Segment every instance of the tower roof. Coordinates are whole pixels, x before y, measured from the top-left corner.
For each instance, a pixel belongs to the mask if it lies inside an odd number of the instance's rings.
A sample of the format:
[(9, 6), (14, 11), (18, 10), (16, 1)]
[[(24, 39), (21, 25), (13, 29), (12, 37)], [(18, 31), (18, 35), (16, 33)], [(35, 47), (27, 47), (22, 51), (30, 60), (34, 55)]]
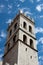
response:
[(25, 15), (25, 13), (23, 13), (20, 9), (19, 12), (13, 20), (9, 25), (8, 29), (6, 30), (10, 30), (9, 29), (13, 24), (14, 22), (20, 15), (24, 17), (25, 19), (30, 20), (31, 23), (35, 24), (34, 19), (29, 16)]

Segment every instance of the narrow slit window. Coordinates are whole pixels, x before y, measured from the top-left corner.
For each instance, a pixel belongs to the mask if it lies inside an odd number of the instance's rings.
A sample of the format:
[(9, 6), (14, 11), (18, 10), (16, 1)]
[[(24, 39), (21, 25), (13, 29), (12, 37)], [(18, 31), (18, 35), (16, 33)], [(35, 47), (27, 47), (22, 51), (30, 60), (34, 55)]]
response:
[(29, 26), (29, 32), (33, 33), (32, 32), (32, 28), (33, 27)]
[(10, 48), (10, 43), (8, 43), (8, 51)]
[(13, 43), (17, 42), (16, 41), (16, 34), (13, 38)]
[(25, 28), (27, 27), (25, 22), (23, 22), (23, 28), (27, 29)]
[(17, 22), (14, 26), (14, 30), (18, 29), (17, 28)]
[(34, 40), (30, 39), (30, 47), (34, 48), (33, 47), (33, 41)]
[(26, 43), (27, 43), (27, 39), (26, 35), (23, 35), (23, 42)]
[(9, 36), (11, 36), (12, 32), (12, 30), (10, 30)]

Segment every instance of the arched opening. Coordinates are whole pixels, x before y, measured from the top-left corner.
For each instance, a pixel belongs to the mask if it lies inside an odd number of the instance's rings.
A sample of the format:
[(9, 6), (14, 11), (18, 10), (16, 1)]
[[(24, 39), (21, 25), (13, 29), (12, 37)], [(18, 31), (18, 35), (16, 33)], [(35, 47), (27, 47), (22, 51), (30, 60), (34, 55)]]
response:
[(12, 32), (12, 28), (9, 33), (9, 36), (11, 36)]
[(16, 41), (16, 34), (13, 38), (13, 43), (17, 42)]
[(7, 49), (9, 52), (10, 47), (10, 43), (8, 43), (8, 47)]
[(26, 28), (27, 26), (25, 22), (23, 22), (23, 28), (27, 29)]
[(17, 22), (14, 26), (14, 32), (17, 28)]
[(30, 39), (30, 47), (34, 48), (33, 47), (33, 41), (34, 40)]
[(27, 39), (26, 35), (23, 35), (23, 42), (26, 43), (27, 43)]
[(29, 26), (29, 32), (33, 33), (32, 32), (32, 28), (33, 27)]

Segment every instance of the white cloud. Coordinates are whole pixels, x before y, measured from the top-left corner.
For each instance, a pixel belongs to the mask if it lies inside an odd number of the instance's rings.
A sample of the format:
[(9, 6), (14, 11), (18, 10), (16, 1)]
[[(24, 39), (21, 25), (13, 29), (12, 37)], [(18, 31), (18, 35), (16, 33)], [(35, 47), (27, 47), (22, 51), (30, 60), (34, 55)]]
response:
[(1, 49), (0, 47), (0, 51), (3, 51), (4, 49), (4, 47), (2, 47)]
[(6, 33), (3, 31), (1, 31), (0, 37), (5, 38), (6, 37)]
[(10, 24), (12, 21), (12, 19), (10, 19), (5, 23)]
[(26, 0), (21, 0), (19, 1), (24, 2)]
[(1, 3), (0, 8), (3, 8), (5, 6), (2, 4)]
[(36, 45), (40, 42), (42, 45), (43, 43), (43, 37), (40, 38), (40, 39), (36, 41)]
[(25, 15), (29, 14), (32, 15), (32, 13), (28, 11), (27, 12), (26, 10)]
[(42, 16), (38, 16), (41, 18), (43, 18), (43, 15), (40, 15)]
[(42, 63), (41, 59), (39, 62), (39, 65), (43, 65), (40, 63)]
[(11, 9), (12, 9), (12, 5), (8, 5), (8, 8)]
[(39, 56), (39, 65), (43, 65), (43, 56)]
[(2, 4), (0, 6), (0, 14), (2, 12), (5, 6)]
[(38, 40), (36, 40), (36, 46), (38, 44)]
[(39, 56), (39, 59), (41, 59), (41, 56)]
[(43, 28), (39, 27), (35, 28), (35, 33), (43, 33)]
[[(43, 33), (43, 28), (39, 27), (37, 27), (36, 29), (35, 27), (35, 31), (36, 35), (38, 33)], [(36, 46), (40, 41), (42, 45), (43, 43), (43, 37), (40, 38), (40, 39), (36, 41)]]
[(0, 58), (2, 58), (3, 54), (0, 54)]
[(34, 0), (30, 0), (31, 3), (34, 3)]
[(40, 12), (43, 10), (43, 4), (40, 4), (36, 6), (36, 10)]
[(39, 5), (35, 8), (40, 12), (41, 10), (41, 6)]
[(1, 52), (3, 50), (1, 49), (0, 49)]
[(37, 0), (38, 3), (40, 0)]
[(43, 60), (43, 56), (39, 56), (39, 60)]
[(41, 42), (43, 45), (43, 37), (41, 37), (38, 42)]
[(16, 6), (19, 7), (21, 5), (19, 4)]
[(0, 54), (0, 62), (2, 59), (3, 54)]
[(9, 10), (8, 13), (9, 14), (13, 11)]
[(43, 19), (43, 15), (38, 15), (33, 17), (36, 19)]
[(28, 8), (20, 8), (20, 10), (24, 11), (22, 12), (27, 11), (31, 9)]

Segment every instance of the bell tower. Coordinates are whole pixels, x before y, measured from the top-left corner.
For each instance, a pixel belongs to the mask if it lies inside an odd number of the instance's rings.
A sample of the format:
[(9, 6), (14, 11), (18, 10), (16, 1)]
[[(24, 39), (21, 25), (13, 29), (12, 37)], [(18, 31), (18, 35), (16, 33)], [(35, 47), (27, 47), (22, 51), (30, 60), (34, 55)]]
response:
[(36, 44), (35, 29), (34, 24), (35, 24), (33, 20), (33, 18), (32, 20), (29, 16), (28, 18), (24, 13), (19, 12), (19, 15), (18, 13), (14, 19), (13, 18), (13, 23), (12, 21), (8, 28), (7, 30), (8, 30), (7, 40), (5, 46), (5, 52), (3, 58), (3, 65), (38, 65), (38, 58), (37, 51), (38, 53), (37, 49)]

